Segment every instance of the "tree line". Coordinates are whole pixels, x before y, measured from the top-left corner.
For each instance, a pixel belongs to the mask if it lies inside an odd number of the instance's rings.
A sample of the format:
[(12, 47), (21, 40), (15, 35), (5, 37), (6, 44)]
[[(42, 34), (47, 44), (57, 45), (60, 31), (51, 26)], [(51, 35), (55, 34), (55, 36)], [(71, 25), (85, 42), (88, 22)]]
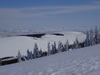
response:
[[(84, 42), (83, 43), (79, 43), (78, 38), (76, 38), (76, 39), (72, 45), (69, 44), (68, 39), (64, 45), (60, 40), (57, 45), (55, 41), (53, 44), (49, 44), (51, 43), (49, 41), (47, 45), (48, 49), (48, 50), (43, 52), (41, 49), (39, 51), (37, 43), (34, 44), (34, 47), (33, 52), (28, 50), (27, 51), (27, 55), (25, 56), (23, 56), (24, 60), (27, 60), (39, 58), (45, 56), (47, 56), (62, 52), (71, 50), (84, 47), (91, 46), (97, 44), (99, 44), (100, 42), (100, 37), (99, 32), (96, 26), (94, 30), (92, 29), (86, 32), (85, 35), (86, 33), (86, 38)], [(17, 57), (18, 57), (18, 61), (21, 62), (22, 60), (21, 59), (22, 57), (20, 51), (19, 50)], [(58, 44), (58, 48), (57, 46)]]

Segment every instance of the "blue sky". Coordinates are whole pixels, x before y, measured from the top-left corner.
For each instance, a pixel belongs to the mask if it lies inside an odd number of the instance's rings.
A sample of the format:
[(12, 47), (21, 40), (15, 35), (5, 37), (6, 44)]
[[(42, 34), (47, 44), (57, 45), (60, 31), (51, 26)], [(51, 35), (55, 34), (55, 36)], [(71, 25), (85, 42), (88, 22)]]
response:
[(56, 6), (63, 5), (78, 5), (87, 4), (91, 4), (91, 3), (99, 0), (0, 0), (0, 7), (3, 8), (17, 8), (28, 7), (41, 6), (53, 6), (51, 5), (55, 6), (58, 5)]
[(10, 31), (14, 32), (19, 31), (52, 31), (69, 30), (86, 30), (94, 27), (97, 26), (100, 28), (100, 0), (0, 0), (0, 31)]

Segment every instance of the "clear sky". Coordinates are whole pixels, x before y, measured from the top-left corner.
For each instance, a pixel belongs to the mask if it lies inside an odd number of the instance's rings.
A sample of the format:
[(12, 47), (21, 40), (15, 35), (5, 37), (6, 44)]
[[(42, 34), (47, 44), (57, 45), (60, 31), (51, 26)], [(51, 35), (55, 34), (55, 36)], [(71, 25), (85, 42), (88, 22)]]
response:
[(0, 0), (0, 31), (20, 31), (18, 32), (23, 31), (54, 31), (75, 29), (78, 30), (86, 30), (94, 27), (97, 26), (100, 28), (100, 0)]

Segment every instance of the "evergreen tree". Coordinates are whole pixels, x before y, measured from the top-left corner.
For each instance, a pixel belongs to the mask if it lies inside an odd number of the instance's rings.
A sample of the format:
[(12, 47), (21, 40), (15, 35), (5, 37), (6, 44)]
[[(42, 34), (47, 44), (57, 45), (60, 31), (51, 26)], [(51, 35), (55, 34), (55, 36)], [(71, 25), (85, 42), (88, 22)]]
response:
[(31, 59), (30, 52), (31, 51), (27, 50), (27, 58), (28, 60)]
[(91, 28), (90, 33), (90, 45), (94, 45), (95, 43), (94, 39), (93, 30)]
[(67, 40), (64, 46), (64, 51), (68, 51), (69, 48), (69, 44), (68, 40)]
[(79, 42), (77, 37), (75, 43), (76, 41), (76, 48), (80, 47), (79, 46)]
[(49, 56), (51, 51), (50, 50), (50, 41), (48, 44), (48, 54)]
[(37, 44), (35, 42), (34, 49), (34, 53), (33, 54), (34, 58), (38, 58), (39, 57), (39, 53)]
[(58, 54), (60, 51), (61, 53), (63, 48), (61, 47), (63, 47), (61, 42), (59, 40), (58, 45)]
[(33, 55), (31, 50), (30, 53), (30, 59), (33, 59)]
[(21, 56), (22, 58), (20, 51), (18, 51), (18, 57), (17, 55), (18, 61), (19, 62), (23, 61), (21, 59)]
[(54, 42), (54, 49), (56, 53), (56, 42)]
[(42, 57), (43, 55), (42, 49), (40, 49), (39, 53), (39, 57)]
[(51, 53), (54, 54), (54, 45), (53, 44), (51, 45), (52, 47)]
[(53, 45), (52, 43), (52, 52), (53, 54), (57, 53), (56, 45), (55, 41)]
[(87, 31), (86, 35), (85, 46), (90, 46), (90, 44), (89, 33)]
[(99, 43), (98, 38), (98, 34), (99, 36), (97, 27), (96, 25), (95, 30), (95, 42), (96, 44)]
[(73, 45), (73, 49), (77, 49), (79, 44), (77, 37), (76, 40), (75, 40)]
[(27, 60), (25, 56), (21, 57), (24, 59), (25, 62)]
[(32, 51), (27, 50), (27, 56), (28, 60), (33, 58), (32, 53)]

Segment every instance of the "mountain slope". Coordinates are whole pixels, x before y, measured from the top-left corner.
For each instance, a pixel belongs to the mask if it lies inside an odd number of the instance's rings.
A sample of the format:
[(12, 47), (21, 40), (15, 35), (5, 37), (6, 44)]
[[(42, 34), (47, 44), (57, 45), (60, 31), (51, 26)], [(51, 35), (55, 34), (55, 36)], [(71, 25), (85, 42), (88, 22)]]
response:
[(100, 45), (96, 45), (94, 46), (78, 49), (74, 49), (73, 51), (58, 53), (54, 55), (48, 56), (41, 58), (35, 59), (28, 61), (20, 63), (4, 66), (1, 66), (0, 69), (0, 75), (100, 75)]
[(68, 40), (70, 44), (74, 44), (73, 43), (76, 39), (77, 37), (79, 41), (79, 42), (83, 42), (85, 39), (86, 35), (80, 32), (59, 32), (60, 34), (64, 34), (64, 36), (55, 35), (51, 34), (47, 34), (43, 36), (40, 38), (32, 37), (22, 36), (18, 36), (8, 37), (0, 38), (0, 58), (10, 56), (16, 56), (19, 50), (20, 50), (20, 51), (22, 55), (26, 55), (27, 48), (28, 49), (31, 51), (33, 51), (34, 47), (34, 44), (37, 43), (39, 49), (42, 49), (43, 51), (47, 51), (47, 45), (49, 41), (51, 45), (52, 44), (55, 42), (58, 44), (58, 41), (61, 41), (62, 43), (66, 43), (67, 39)]

